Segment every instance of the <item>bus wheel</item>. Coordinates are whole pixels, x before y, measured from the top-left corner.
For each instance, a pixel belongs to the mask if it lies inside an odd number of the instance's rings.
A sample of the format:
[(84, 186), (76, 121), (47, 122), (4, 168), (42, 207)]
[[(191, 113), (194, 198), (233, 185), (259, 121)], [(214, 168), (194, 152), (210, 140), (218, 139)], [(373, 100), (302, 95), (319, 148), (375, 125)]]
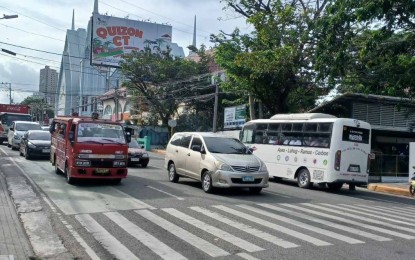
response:
[(298, 172), (297, 182), (299, 187), (302, 188), (310, 188), (311, 186), (312, 185), (309, 171), (306, 169), (301, 169), (299, 173)]
[(69, 184), (74, 184), (74, 178), (72, 177), (71, 176), (68, 165), (65, 166), (65, 172), (68, 185)]
[(338, 191), (342, 188), (343, 184), (344, 183), (327, 183), (328, 189), (331, 191)]

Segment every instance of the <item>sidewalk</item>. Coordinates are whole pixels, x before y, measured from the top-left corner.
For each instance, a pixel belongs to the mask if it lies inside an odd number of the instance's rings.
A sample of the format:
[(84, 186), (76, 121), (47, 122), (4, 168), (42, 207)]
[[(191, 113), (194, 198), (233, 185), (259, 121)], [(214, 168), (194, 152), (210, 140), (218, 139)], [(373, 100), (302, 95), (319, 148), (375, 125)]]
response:
[(367, 185), (368, 190), (369, 190), (382, 193), (386, 193), (391, 194), (405, 196), (411, 197), (411, 195), (409, 191), (409, 183), (371, 183)]
[(28, 238), (24, 230), (17, 214), (15, 206), (9, 194), (6, 184), (4, 176), (0, 171), (0, 260), (23, 259), (30, 259), (35, 255), (32, 249)]

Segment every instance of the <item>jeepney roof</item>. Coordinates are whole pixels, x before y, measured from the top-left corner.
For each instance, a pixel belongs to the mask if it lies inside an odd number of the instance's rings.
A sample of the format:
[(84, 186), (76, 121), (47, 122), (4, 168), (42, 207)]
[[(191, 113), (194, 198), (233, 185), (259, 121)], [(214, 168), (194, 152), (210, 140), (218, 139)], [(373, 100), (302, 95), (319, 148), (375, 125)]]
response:
[(60, 117), (55, 117), (54, 120), (56, 122), (60, 121), (67, 122), (71, 121), (75, 123), (84, 122), (101, 122), (106, 123), (121, 124), (107, 119), (94, 119), (90, 117), (84, 116), (75, 116), (77, 117), (71, 116), (58, 116)]

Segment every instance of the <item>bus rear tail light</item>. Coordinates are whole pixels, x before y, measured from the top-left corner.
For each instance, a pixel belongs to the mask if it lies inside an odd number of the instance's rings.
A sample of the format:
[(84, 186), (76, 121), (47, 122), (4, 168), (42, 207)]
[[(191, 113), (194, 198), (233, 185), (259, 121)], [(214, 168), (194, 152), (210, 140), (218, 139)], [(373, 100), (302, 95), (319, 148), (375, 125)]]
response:
[(335, 170), (339, 171), (340, 170), (341, 156), (341, 151), (339, 150), (337, 150), (335, 156), (335, 161), (334, 166)]

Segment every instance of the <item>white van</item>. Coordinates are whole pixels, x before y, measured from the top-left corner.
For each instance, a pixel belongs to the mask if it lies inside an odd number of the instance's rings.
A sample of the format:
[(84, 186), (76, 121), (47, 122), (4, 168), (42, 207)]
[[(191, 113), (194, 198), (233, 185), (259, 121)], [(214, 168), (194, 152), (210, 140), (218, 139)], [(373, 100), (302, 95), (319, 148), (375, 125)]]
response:
[(216, 188), (225, 188), (234, 187), (249, 188), (251, 193), (260, 193), (263, 188), (268, 187), (268, 172), (264, 163), (257, 157), (242, 143), (238, 139), (213, 133), (193, 132), (174, 133), (167, 146), (165, 157), (165, 166), (168, 171), (168, 177), (171, 182), (178, 182), (179, 177), (188, 177), (202, 182), (202, 187), (205, 192), (210, 193)]
[(26, 131), (31, 130), (41, 130), (41, 128), (40, 124), (36, 122), (24, 121), (14, 121), (11, 125), (9, 130), (8, 133), (8, 147), (11, 147), (12, 150), (16, 150), (19, 149), (20, 145), (21, 138)]

